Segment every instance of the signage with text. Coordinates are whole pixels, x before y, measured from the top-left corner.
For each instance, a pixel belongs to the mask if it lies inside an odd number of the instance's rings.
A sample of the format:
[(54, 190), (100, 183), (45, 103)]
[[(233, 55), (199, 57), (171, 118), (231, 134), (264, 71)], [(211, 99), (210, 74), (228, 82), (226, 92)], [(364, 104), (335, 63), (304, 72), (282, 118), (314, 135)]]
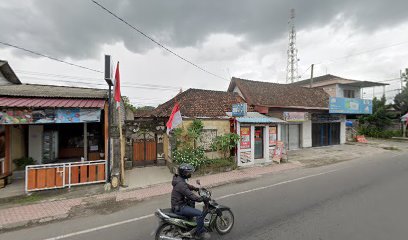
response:
[(237, 117), (242, 117), (247, 115), (247, 104), (245, 103), (241, 103), (239, 104), (233, 104), (232, 107), (232, 116)]
[(329, 113), (353, 114), (372, 114), (372, 100), (360, 99), (350, 98), (330, 97), (329, 109)]
[(251, 128), (249, 127), (241, 127), (240, 132), (241, 139), (240, 146), (241, 149), (247, 149), (251, 148)]

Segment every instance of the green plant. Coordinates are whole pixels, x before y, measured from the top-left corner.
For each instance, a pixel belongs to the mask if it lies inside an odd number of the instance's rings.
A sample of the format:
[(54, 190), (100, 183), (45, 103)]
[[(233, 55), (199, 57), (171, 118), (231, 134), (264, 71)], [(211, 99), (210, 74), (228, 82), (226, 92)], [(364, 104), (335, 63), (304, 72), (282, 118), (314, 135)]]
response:
[(385, 130), (371, 126), (361, 126), (358, 130), (358, 134), (360, 135), (364, 135), (369, 137), (380, 138), (387, 138), (398, 137), (402, 135), (401, 131), (397, 130)]
[(240, 139), (240, 137), (238, 134), (232, 133), (227, 133), (229, 134), (222, 135), (215, 138), (211, 148), (212, 148), (213, 151), (221, 151), (223, 155), (224, 159), (226, 159), (230, 150), (234, 148), (238, 143)]
[(31, 165), (35, 164), (35, 162), (33, 158), (29, 157), (21, 157), (23, 158), (15, 159), (13, 161), (15, 164), (18, 170), (24, 170), (27, 165)]
[(192, 165), (196, 168), (198, 168), (206, 163), (207, 159), (205, 156), (204, 150), (201, 148), (196, 148), (187, 147), (179, 149), (173, 150), (172, 154), (172, 158), (174, 162), (178, 164), (187, 163)]

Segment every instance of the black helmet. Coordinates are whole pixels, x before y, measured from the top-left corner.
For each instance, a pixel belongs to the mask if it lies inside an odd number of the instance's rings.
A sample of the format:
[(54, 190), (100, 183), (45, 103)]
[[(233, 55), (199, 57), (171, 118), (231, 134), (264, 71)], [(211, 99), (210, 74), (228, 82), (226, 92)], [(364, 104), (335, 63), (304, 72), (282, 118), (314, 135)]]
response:
[(178, 168), (178, 175), (185, 179), (186, 179), (190, 178), (192, 174), (195, 170), (195, 168), (190, 164), (185, 163), (181, 164)]

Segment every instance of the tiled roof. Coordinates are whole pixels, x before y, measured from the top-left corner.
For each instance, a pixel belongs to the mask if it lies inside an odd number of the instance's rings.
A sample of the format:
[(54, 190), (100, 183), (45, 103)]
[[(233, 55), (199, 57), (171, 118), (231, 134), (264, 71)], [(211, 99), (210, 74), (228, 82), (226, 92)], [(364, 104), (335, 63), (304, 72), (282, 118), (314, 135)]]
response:
[(296, 108), (315, 109), (328, 109), (329, 100), (329, 96), (322, 88), (307, 88), (289, 84), (281, 84), (266, 82), (248, 80), (236, 78), (232, 78), (228, 91), (232, 92), (237, 85), (248, 104), (270, 107), (284, 107), (288, 108), (292, 107)]
[(172, 110), (175, 104), (176, 100), (180, 105), (180, 111), (183, 117), (212, 118), (227, 117), (226, 112), (230, 112), (232, 109), (232, 104), (239, 103), (243, 103), (244, 101), (237, 93), (218, 91), (198, 89), (188, 89), (165, 103), (160, 105), (154, 110), (153, 109), (152, 115), (159, 117), (166, 117), (170, 116)]
[(107, 99), (108, 95), (108, 90), (100, 89), (85, 88), (73, 87), (62, 86), (44, 85), (24, 84), (18, 85), (6, 85), (0, 87), (0, 96), (30, 97), (41, 97), (64, 98), (76, 98), (99, 99)]

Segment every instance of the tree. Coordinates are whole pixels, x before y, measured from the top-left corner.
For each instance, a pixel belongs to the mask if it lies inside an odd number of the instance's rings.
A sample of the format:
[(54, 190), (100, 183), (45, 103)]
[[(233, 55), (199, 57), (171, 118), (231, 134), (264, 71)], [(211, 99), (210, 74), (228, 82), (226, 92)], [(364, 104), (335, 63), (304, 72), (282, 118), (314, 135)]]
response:
[(392, 114), (390, 114), (387, 110), (388, 106), (386, 104), (386, 99), (384, 94), (381, 99), (374, 98), (373, 101), (373, 113), (370, 115), (364, 116), (359, 118), (360, 125), (361, 124), (365, 125), (369, 128), (374, 128), (380, 130), (384, 130), (386, 126), (390, 124), (391, 122)]
[(122, 96), (122, 99), (126, 108), (132, 110), (130, 111), (134, 112), (136, 111), (136, 107), (130, 102), (129, 97), (125, 96)]
[(394, 99), (394, 108), (400, 111), (402, 115), (403, 115), (408, 112), (408, 81), (406, 80), (407, 81), (406, 86), (402, 89), (401, 93), (397, 94)]

